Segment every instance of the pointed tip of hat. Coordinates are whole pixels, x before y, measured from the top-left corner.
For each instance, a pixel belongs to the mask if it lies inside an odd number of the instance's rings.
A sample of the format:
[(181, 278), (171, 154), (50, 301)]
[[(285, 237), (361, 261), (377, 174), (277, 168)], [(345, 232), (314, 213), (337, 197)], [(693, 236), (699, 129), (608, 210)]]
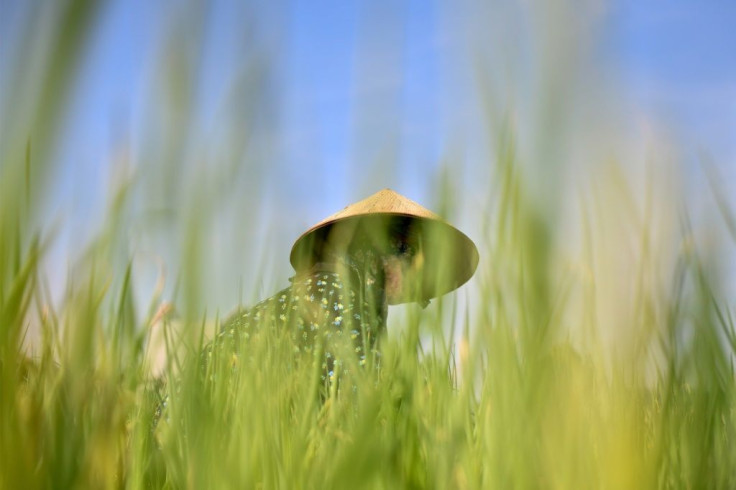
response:
[(419, 204), (389, 188), (385, 188), (362, 200), (345, 207), (344, 209), (326, 218), (312, 228), (313, 229), (330, 222), (352, 216), (367, 214), (391, 214), (417, 216), (438, 220), (443, 220), (440, 216), (425, 208)]

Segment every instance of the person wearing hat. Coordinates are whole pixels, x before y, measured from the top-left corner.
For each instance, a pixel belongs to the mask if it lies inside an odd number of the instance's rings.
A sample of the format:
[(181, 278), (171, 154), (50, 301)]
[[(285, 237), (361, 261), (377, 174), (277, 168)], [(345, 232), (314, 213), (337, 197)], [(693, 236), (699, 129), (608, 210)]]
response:
[(306, 353), (319, 349), (323, 353), (322, 378), (327, 381), (336, 375), (340, 359), (347, 351), (354, 352), (360, 365), (365, 364), (370, 356), (376, 354), (376, 341), (385, 329), (388, 305), (416, 302), (425, 307), (430, 299), (456, 289), (472, 276), (478, 264), (478, 252), (473, 242), (464, 234), (427, 209), (388, 188), (349, 206), (315, 225), (297, 239), (291, 251), (290, 261), (296, 272), (289, 286), (249, 309), (237, 311), (226, 320), (217, 336), (206, 350), (205, 363), (220, 349), (226, 348), (237, 356), (245, 342), (271, 328), (290, 336), (296, 350)]

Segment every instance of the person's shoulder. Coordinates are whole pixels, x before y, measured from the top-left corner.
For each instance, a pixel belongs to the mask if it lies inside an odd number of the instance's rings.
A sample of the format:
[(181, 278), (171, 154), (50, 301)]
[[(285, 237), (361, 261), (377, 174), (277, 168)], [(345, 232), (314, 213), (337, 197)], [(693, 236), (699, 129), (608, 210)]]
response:
[(235, 322), (243, 322), (255, 316), (256, 314), (265, 310), (275, 302), (283, 301), (283, 299), (288, 297), (291, 293), (292, 286), (290, 286), (281, 290), (269, 297), (249, 307), (244, 307), (240, 305), (227, 316), (226, 319), (222, 324), (224, 325)]

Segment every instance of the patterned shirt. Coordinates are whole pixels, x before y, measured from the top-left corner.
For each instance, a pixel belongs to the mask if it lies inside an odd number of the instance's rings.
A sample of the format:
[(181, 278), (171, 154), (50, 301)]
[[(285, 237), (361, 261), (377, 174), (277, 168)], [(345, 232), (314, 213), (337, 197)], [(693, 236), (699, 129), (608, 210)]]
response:
[[(219, 333), (205, 348), (200, 362), (205, 373), (216, 355), (236, 360), (241, 356), (247, 356), (248, 344), (267, 329), (275, 329), (276, 333), (289, 336), (294, 350), (300, 353), (312, 353), (318, 348), (322, 354), (322, 382), (332, 381), (341, 355), (349, 350), (359, 365), (365, 364), (369, 356), (377, 356), (376, 343), (386, 324), (387, 306), (384, 289), (384, 272), (378, 256), (369, 249), (344, 258), (339, 258), (330, 264), (318, 263), (309, 271), (293, 277), (291, 285), (249, 309), (236, 312), (225, 321)], [(165, 394), (156, 407), (151, 430), (155, 430), (167, 407), (169, 396)], [(345, 372), (344, 365), (339, 371)]]
[(375, 347), (377, 339), (385, 327), (387, 307), (384, 294), (382, 269), (376, 266), (374, 257), (369, 255), (360, 262), (353, 260), (342, 261), (341, 267), (319, 264), (309, 272), (295, 276), (290, 287), (284, 289), (249, 309), (238, 311), (225, 321), (221, 330), (206, 351), (206, 363), (211, 359), (214, 349), (223, 349), (237, 356), (244, 355), (249, 340), (268, 329), (275, 329), (277, 333), (289, 335), (295, 351), (312, 354), (318, 348), (323, 352), (322, 375), (323, 380), (333, 376), (338, 352), (344, 353), (347, 347), (355, 354), (360, 365), (366, 364), (367, 356), (376, 354)]

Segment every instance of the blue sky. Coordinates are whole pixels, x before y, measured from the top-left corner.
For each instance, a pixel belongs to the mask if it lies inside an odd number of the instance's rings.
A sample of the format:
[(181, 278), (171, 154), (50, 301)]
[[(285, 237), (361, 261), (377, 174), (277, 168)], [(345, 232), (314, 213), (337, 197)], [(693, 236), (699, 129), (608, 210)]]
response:
[[(428, 182), (417, 180), (418, 171), (442, 158), (452, 127), (453, 112), (479, 103), (458, 87), (452, 73), (473, 70), (464, 64), (471, 58), (462, 22), (474, 31), (472, 5), (456, 10), (436, 2), (295, 2), (238, 9), (237, 2), (215, 2), (205, 10), (207, 31), (203, 37), (199, 117), (202, 127), (216, 125), (218, 99), (250, 53), (237, 52), (239, 30), (253, 29), (252, 41), (272, 56), (271, 89), (275, 95), (279, 167), (294, 172), (298, 179), (278, 179), (301, 199), (305, 187), (320, 188), (322, 184), (304, 185), (311, 176), (341, 190), (324, 203), (326, 212), (355, 197), (348, 188), (360, 195), (371, 191), (360, 186), (364, 176), (357, 167), (373, 165), (383, 152), (395, 152), (401, 164), (385, 171), (389, 185), (409, 188), (419, 198)], [(705, 147), (726, 167), (736, 156), (736, 26), (736, 2), (725, 0), (685, 1), (658, 0), (636, 1), (624, 0), (599, 7), (592, 38), (597, 44), (594, 63), (615, 77), (619, 94), (675, 131), (685, 147)], [(70, 179), (105, 179), (111, 147), (121, 131), (136, 134), (145, 112), (160, 47), (178, 2), (117, 1), (104, 10), (89, 46), (67, 127), (70, 136), (61, 160), (77, 170), (63, 173)], [(493, 6), (476, 9), (494, 16)], [(444, 16), (458, 16), (451, 28)], [(505, 42), (522, 44), (529, 41), (522, 38)]]
[(611, 21), (610, 56), (621, 72), (623, 79), (637, 103), (659, 115), (668, 123), (676, 127), (688, 143), (701, 145), (720, 157), (724, 164), (733, 163), (736, 156), (736, 14), (736, 3), (727, 0), (685, 1), (658, 1), (634, 1), (622, 2), (613, 9)]

